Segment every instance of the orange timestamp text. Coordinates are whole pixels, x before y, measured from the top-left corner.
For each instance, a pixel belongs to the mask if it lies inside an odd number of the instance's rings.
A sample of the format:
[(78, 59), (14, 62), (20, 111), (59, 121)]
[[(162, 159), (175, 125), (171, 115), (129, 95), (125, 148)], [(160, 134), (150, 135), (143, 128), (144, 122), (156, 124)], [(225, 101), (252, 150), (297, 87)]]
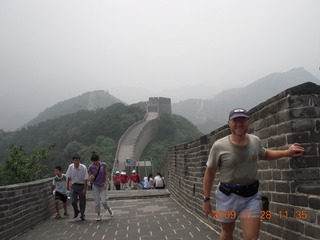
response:
[(287, 218), (292, 217), (298, 219), (307, 219), (308, 217), (307, 211), (296, 211), (292, 212), (288, 211), (279, 211), (275, 213), (273, 213), (270, 211), (260, 211), (259, 217), (258, 215), (257, 217), (254, 211), (243, 211), (238, 215), (236, 211), (212, 211), (211, 214), (212, 219), (237, 219), (238, 217), (246, 219), (247, 218), (260, 217), (260, 219), (264, 220), (268, 220), (272, 218), (276, 215), (281, 219), (282, 218)]

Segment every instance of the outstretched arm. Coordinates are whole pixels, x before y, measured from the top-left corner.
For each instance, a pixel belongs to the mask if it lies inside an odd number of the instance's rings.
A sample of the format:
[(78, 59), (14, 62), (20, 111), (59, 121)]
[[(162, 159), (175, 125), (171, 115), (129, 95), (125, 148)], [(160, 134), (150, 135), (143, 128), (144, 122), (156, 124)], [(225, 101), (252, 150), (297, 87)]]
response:
[(294, 143), (286, 150), (275, 150), (267, 149), (267, 152), (265, 158), (262, 160), (274, 160), (283, 157), (297, 157), (302, 156), (304, 152), (304, 148), (298, 143)]

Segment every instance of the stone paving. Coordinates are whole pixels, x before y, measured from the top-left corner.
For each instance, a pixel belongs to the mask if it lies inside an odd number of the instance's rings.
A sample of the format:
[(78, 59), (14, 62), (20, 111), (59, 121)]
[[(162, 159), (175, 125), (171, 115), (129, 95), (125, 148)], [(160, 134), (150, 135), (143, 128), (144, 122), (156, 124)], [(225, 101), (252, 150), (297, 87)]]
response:
[(13, 239), (18, 240), (30, 239), (34, 240), (43, 239), (59, 240), (68, 239), (98, 239), (123, 240), (127, 239), (134, 240), (144, 240), (159, 239), (176, 240), (181, 239), (186, 240), (191, 239), (206, 240), (216, 240), (220, 237), (210, 228), (188, 212), (174, 201), (166, 190), (134, 190), (130, 191), (111, 191), (109, 195), (109, 204), (115, 213), (113, 217), (103, 211), (101, 222), (95, 222), (94, 204), (89, 191), (86, 214), (86, 220), (81, 222), (80, 218), (74, 219), (72, 215), (72, 206), (69, 204), (69, 209), (70, 217), (63, 217), (60, 219), (54, 219), (54, 215), (49, 219), (40, 224), (33, 229)]

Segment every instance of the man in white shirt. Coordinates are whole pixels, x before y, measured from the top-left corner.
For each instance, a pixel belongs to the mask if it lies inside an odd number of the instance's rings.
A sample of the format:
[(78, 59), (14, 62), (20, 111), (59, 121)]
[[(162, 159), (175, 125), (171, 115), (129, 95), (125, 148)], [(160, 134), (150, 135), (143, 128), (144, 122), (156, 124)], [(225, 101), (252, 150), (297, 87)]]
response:
[[(73, 163), (69, 165), (66, 175), (68, 179), (67, 186), (67, 190), (69, 190), (70, 192), (70, 181), (72, 185), (71, 189), (71, 195), (72, 205), (74, 209), (74, 218), (78, 217), (79, 213), (81, 213), (81, 220), (84, 221), (85, 219), (86, 197), (87, 186), (88, 176), (88, 172), (86, 166), (82, 164), (80, 164), (80, 157), (77, 153), (72, 157)], [(80, 209), (79, 211), (78, 204), (78, 199), (79, 197), (80, 205)]]

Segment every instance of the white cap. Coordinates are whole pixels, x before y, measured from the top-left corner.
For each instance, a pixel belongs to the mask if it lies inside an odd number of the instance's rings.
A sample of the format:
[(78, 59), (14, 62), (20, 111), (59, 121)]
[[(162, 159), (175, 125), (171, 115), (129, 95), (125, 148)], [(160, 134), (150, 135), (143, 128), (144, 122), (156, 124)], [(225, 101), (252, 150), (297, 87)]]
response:
[(124, 171), (122, 171), (121, 174), (126, 174), (126, 172)]
[(116, 171), (116, 174), (120, 173), (120, 171)]
[(133, 170), (132, 173), (136, 173), (136, 170)]

